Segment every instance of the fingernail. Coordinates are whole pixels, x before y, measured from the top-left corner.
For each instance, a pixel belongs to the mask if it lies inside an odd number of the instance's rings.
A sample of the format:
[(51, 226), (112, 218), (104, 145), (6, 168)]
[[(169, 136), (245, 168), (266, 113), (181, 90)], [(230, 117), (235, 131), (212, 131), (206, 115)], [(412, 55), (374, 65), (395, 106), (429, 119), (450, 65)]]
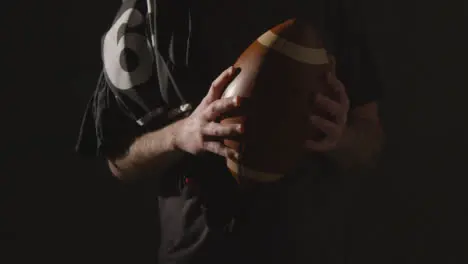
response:
[(244, 131), (244, 126), (241, 124), (240, 123), (237, 127), (237, 129), (239, 133), (243, 133)]

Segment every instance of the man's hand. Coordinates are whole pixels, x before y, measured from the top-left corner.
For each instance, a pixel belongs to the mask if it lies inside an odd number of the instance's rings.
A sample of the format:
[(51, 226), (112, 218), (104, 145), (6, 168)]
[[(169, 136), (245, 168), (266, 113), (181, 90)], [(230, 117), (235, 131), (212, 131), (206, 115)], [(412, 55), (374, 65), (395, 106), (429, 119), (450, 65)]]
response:
[(240, 124), (221, 124), (215, 121), (217, 118), (227, 112), (235, 109), (240, 106), (240, 98), (236, 97), (224, 98), (220, 99), (226, 87), (229, 83), (236, 75), (236, 71), (234, 67), (230, 67), (221, 74), (212, 84), (209, 91), (200, 104), (189, 117), (183, 120), (175, 136), (175, 146), (184, 151), (196, 155), (205, 152), (211, 152), (234, 160), (238, 159), (238, 153), (234, 150), (225, 146), (222, 142), (226, 138), (236, 136), (242, 134), (242, 128)]
[(322, 152), (337, 162), (342, 168), (351, 169), (360, 169), (367, 168), (374, 165), (382, 146), (383, 136), (383, 132), (379, 120), (376, 101), (354, 107), (350, 112), (350, 103), (344, 85), (337, 78), (335, 72), (335, 59), (331, 55), (330, 60), (331, 71), (327, 77), (327, 81), (331, 88), (338, 95), (336, 101), (323, 95), (318, 95), (314, 106), (326, 111), (331, 115), (331, 121), (320, 116), (312, 115), (310, 125), (323, 131), (326, 137), (319, 141), (308, 140), (305, 144), (306, 150), (317, 152)]
[(334, 73), (330, 72), (327, 76), (327, 81), (330, 86), (338, 95), (338, 100), (336, 101), (321, 94), (317, 95), (315, 103), (317, 107), (321, 108), (329, 113), (334, 117), (333, 121), (325, 119), (325, 118), (312, 114), (310, 118), (310, 125), (319, 129), (325, 133), (325, 138), (319, 141), (310, 140), (306, 141), (305, 145), (307, 150), (318, 152), (326, 152), (334, 150), (338, 145), (347, 126), (347, 119), (349, 108), (349, 99), (346, 93), (344, 85), (336, 77)]

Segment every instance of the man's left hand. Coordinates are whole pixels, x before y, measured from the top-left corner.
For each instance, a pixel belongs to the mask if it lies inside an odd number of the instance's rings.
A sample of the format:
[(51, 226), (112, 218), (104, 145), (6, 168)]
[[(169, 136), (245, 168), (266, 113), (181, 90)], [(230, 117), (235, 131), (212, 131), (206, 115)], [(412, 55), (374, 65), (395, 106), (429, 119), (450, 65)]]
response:
[(336, 77), (334, 73), (330, 72), (327, 76), (327, 81), (330, 87), (338, 96), (338, 100), (334, 100), (319, 93), (316, 97), (315, 106), (324, 110), (334, 117), (333, 121), (325, 119), (325, 118), (312, 114), (310, 118), (310, 125), (320, 129), (325, 135), (325, 137), (319, 141), (309, 140), (306, 141), (305, 146), (307, 150), (317, 152), (326, 152), (334, 150), (338, 145), (347, 126), (347, 118), (350, 105), (349, 100), (344, 85)]

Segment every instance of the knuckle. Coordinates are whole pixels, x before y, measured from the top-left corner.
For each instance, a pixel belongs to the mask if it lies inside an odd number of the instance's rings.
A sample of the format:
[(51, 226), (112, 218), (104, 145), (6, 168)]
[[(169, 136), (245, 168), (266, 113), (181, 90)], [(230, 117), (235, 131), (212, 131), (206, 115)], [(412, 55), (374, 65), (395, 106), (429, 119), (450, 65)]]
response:
[(223, 133), (222, 129), (216, 128), (218, 129), (213, 129), (213, 135), (217, 136), (221, 136)]
[(218, 88), (218, 86), (216, 82), (217, 81), (213, 82), (210, 86), (209, 92), (210, 98), (213, 98), (216, 93), (216, 92)]
[(204, 138), (202, 134), (203, 133), (197, 133), (194, 137), (195, 142), (197, 142), (199, 146), (204, 147)]
[(341, 114), (343, 111), (343, 106), (342, 106), (339, 104), (335, 103), (333, 108), (331, 110), (332, 114), (337, 115), (341, 115)]
[(213, 95), (214, 97), (215, 83), (211, 83), (210, 87), (209, 88), (207, 95), (206, 93), (205, 99), (209, 101), (212, 100)]
[(234, 156), (233, 150), (226, 147), (224, 147), (223, 152), (223, 156), (227, 158), (230, 158)]
[(237, 156), (235, 151), (233, 150), (227, 150), (226, 156), (231, 159), (237, 159)]
[(218, 111), (216, 107), (212, 107), (208, 112), (208, 117), (212, 119), (213, 117), (214, 119), (217, 115), (217, 113)]
[(198, 132), (199, 137), (201, 137), (203, 139), (205, 135), (209, 133), (210, 131), (210, 130), (209, 126), (204, 126), (199, 128), (199, 134)]
[(212, 147), (210, 143), (205, 141), (202, 141), (202, 148), (207, 151), (212, 151)]
[(225, 104), (225, 100), (223, 97), (222, 99), (218, 99), (215, 104), (216, 108), (218, 111), (222, 109), (222, 107), (223, 109)]
[(207, 108), (204, 113), (204, 118), (206, 119), (210, 119), (216, 112), (216, 107), (212, 104), (208, 107)]
[(221, 73), (221, 77), (224, 78), (229, 77), (233, 72), (233, 68), (235, 67), (231, 66), (230, 66)]
[(197, 137), (201, 137), (203, 134), (203, 132), (205, 128), (202, 124), (201, 122), (197, 122), (195, 125), (196, 129), (196, 133), (195, 131)]
[(220, 105), (220, 101), (218, 100), (214, 102), (213, 102), (210, 109), (210, 113), (213, 114), (217, 113), (219, 110), (221, 106)]
[(210, 148), (210, 150), (216, 153), (219, 153), (219, 145), (214, 142), (210, 142), (209, 144)]
[(231, 135), (236, 134), (239, 132), (239, 128), (238, 127), (240, 126), (236, 125), (231, 125), (230, 129), (229, 127), (229, 132)]

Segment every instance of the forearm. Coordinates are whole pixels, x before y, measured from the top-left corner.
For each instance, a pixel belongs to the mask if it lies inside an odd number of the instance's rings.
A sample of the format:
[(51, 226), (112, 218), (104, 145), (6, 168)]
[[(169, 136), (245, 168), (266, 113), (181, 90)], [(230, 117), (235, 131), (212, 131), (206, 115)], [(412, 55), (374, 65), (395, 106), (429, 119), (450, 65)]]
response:
[(157, 177), (162, 174), (175, 164), (183, 156), (183, 152), (176, 148), (174, 142), (175, 134), (182, 121), (178, 121), (160, 130), (145, 134), (134, 141), (125, 154), (113, 159), (109, 159), (109, 164), (112, 171), (115, 176), (124, 181), (131, 181), (148, 177)]
[(346, 169), (362, 169), (372, 167), (375, 163), (377, 158), (380, 153), (382, 147), (384, 134), (378, 121), (361, 118), (350, 119), (349, 125), (346, 128), (336, 149), (328, 153), (327, 154), (343, 168)]

